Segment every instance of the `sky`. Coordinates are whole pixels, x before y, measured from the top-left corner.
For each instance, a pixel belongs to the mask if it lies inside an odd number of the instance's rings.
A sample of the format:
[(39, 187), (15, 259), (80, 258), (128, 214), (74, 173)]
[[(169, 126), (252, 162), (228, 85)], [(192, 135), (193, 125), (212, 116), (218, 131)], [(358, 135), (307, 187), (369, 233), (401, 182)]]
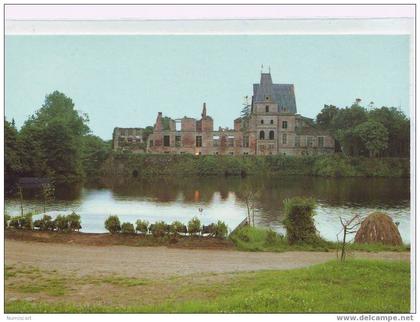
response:
[(7, 120), (14, 118), (16, 125), (19, 129), (26, 119), (42, 106), (46, 95), (56, 90), (60, 91), (72, 99), (76, 109), (89, 115), (89, 126), (93, 134), (111, 140), (113, 127), (143, 127), (154, 124), (158, 112), (173, 118), (191, 117), (200, 118), (203, 102), (207, 103), (207, 114), (213, 117), (215, 127), (233, 127), (233, 120), (239, 116), (245, 96), (252, 97), (252, 84), (259, 82), (262, 63), (266, 73), (270, 67), (273, 83), (294, 83), (298, 113), (314, 119), (325, 104), (332, 104), (341, 107), (349, 106), (359, 97), (366, 106), (373, 100), (375, 106), (399, 106), (403, 112), (409, 115), (410, 88), (409, 37), (401, 35), (392, 36), (364, 35), (342, 36), (322, 35), (275, 35), (265, 36), (259, 35), (221, 36), (217, 35), (183, 36), (176, 35), (158, 36), (154, 35), (84, 36), (25, 36), (6, 36), (5, 57), (5, 115)]

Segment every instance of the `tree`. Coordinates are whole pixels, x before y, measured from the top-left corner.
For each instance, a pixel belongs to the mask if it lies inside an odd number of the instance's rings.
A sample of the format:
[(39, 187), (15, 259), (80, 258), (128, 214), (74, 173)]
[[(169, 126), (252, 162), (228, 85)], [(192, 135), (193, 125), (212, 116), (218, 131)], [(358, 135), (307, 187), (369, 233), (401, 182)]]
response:
[(88, 118), (85, 114), (81, 115), (75, 110), (73, 101), (62, 93), (56, 91), (46, 96), (43, 106), (25, 122), (19, 135), (19, 141), (22, 147), (22, 162), (25, 174), (35, 176), (46, 176), (54, 178), (58, 182), (71, 182), (80, 181), (83, 177), (83, 170), (80, 156), (81, 152), (81, 138), (89, 132), (89, 127), (87, 126)]
[(337, 139), (341, 146), (344, 153), (350, 155), (355, 155), (357, 156), (363, 153), (363, 142), (361, 141), (359, 136), (354, 133), (354, 128), (367, 120), (367, 114), (365, 109), (357, 103), (361, 102), (356, 100), (356, 103), (351, 106), (350, 108), (348, 107), (339, 110), (333, 118), (331, 124), (331, 128), (334, 138)]
[[(350, 220), (346, 220), (341, 217), (342, 216), (339, 217), (342, 227), (340, 231), (337, 235), (337, 254), (339, 249), (338, 247), (340, 246), (341, 252), (340, 259), (343, 263), (345, 261), (347, 252), (347, 247), (349, 243), (347, 239), (348, 235), (356, 233), (356, 227), (360, 226), (361, 220), (360, 216), (356, 214)], [(341, 247), (339, 242), (338, 241), (338, 237), (341, 232), (343, 232), (343, 238), (341, 242)]]
[(369, 120), (357, 126), (354, 131), (361, 139), (369, 151), (369, 156), (371, 157), (376, 156), (382, 151), (387, 148), (388, 144), (388, 132), (386, 128), (380, 123), (376, 121)]
[(336, 106), (332, 105), (324, 105), (324, 107), (318, 115), (317, 114), (316, 121), (317, 125), (321, 127), (323, 129), (329, 130), (331, 129), (333, 120), (339, 111), (339, 110)]
[(153, 126), (148, 126), (143, 130), (142, 135), (143, 142), (147, 142), (149, 135), (153, 133)]
[(81, 155), (81, 160), (84, 174), (87, 180), (92, 182), (97, 180), (100, 175), (100, 171), (103, 164), (108, 157), (110, 153), (111, 149), (111, 144), (108, 142), (106, 142), (97, 136), (91, 135), (86, 135), (82, 138)]
[(13, 184), (21, 171), (22, 171), (20, 152), (18, 141), (18, 131), (14, 125), (14, 121), (10, 124), (6, 119), (4, 122), (4, 165), (5, 183), (6, 185)]
[(404, 113), (400, 110), (394, 107), (383, 107), (374, 109), (369, 112), (369, 119), (379, 122), (388, 130), (389, 138), (388, 143), (388, 147), (386, 151), (386, 155), (391, 156), (398, 157), (405, 156), (409, 156), (410, 150), (410, 121)]

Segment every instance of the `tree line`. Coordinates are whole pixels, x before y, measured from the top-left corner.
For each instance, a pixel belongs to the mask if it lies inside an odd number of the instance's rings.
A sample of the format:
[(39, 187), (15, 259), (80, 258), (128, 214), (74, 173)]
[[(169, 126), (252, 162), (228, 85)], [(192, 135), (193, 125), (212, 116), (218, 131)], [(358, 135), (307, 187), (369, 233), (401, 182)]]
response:
[(361, 99), (357, 99), (350, 107), (340, 108), (333, 105), (325, 105), (316, 118), (316, 124), (321, 128), (328, 131), (336, 140), (336, 151), (351, 156), (388, 157), (409, 157), (410, 153), (410, 120), (400, 109), (393, 107), (388, 107), (374, 108), (372, 101), (367, 108), (361, 105)]
[[(18, 132), (13, 120), (4, 122), (5, 154), (5, 186), (12, 184), (20, 177), (48, 177), (59, 183), (73, 183), (85, 180), (96, 180), (100, 175), (100, 170), (103, 163), (108, 157), (111, 152), (111, 141), (105, 141), (91, 133), (88, 125), (89, 119), (87, 115), (76, 110), (72, 99), (60, 92), (56, 91), (46, 96), (43, 106), (27, 119)], [(330, 133), (336, 139), (336, 151), (351, 156), (408, 157), (410, 152), (410, 121), (404, 113), (395, 107), (366, 108), (361, 105), (361, 100), (357, 99), (350, 107), (340, 108), (333, 105), (325, 105), (316, 118), (316, 125)]]
[(111, 143), (91, 134), (88, 125), (89, 119), (87, 115), (77, 111), (72, 100), (61, 92), (56, 91), (46, 96), (43, 106), (27, 119), (18, 132), (13, 119), (11, 122), (5, 120), (4, 125), (5, 151), (5, 186), (12, 186), (19, 177), (48, 177), (59, 183), (73, 183), (96, 178), (99, 174), (99, 170), (102, 163), (108, 156), (111, 149)]

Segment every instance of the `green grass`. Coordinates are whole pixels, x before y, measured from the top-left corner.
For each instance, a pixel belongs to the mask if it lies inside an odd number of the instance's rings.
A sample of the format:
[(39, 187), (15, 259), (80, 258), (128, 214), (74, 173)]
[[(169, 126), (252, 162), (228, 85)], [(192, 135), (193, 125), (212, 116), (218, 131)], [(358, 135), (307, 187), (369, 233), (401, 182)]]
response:
[(65, 295), (70, 291), (71, 287), (78, 287), (87, 284), (110, 284), (122, 287), (129, 287), (142, 285), (146, 285), (148, 281), (140, 279), (114, 275), (102, 276), (91, 276), (77, 277), (73, 275), (69, 275), (63, 276), (59, 274), (57, 270), (46, 272), (41, 272), (37, 267), (28, 266), (19, 268), (5, 265), (5, 276), (6, 280), (15, 277), (21, 278), (11, 284), (10, 289), (23, 293), (44, 293), (51, 296), (61, 296)]
[[(92, 284), (111, 284), (124, 287), (130, 287), (135, 286), (144, 285), (148, 284), (148, 281), (143, 279), (139, 279), (120, 276), (112, 275), (108, 276), (94, 277), (90, 276), (84, 277), (80, 279), (81, 284), (89, 283)], [(77, 278), (73, 280), (77, 281)]]
[(269, 237), (270, 231), (264, 228), (245, 226), (234, 233), (230, 238), (233, 242), (238, 250), (247, 251), (263, 251), (282, 252), (295, 250), (310, 251), (329, 251), (329, 249), (335, 248), (335, 244), (321, 239), (315, 244), (300, 244), (290, 245), (285, 237), (277, 234), (275, 235), (271, 231), (271, 238)]
[[(245, 251), (269, 251), (274, 252), (297, 251), (335, 251), (341, 247), (338, 242), (331, 242), (320, 239), (316, 244), (298, 244), (290, 245), (285, 237), (278, 235), (274, 238), (269, 239), (269, 229), (256, 227), (246, 226), (233, 233), (230, 237), (238, 250)], [(368, 252), (391, 251), (396, 251), (400, 252), (405, 251), (410, 251), (410, 245), (403, 245), (397, 246), (378, 244), (355, 244), (353, 243), (348, 245), (347, 249), (350, 251), (364, 251)]]
[[(32, 302), (20, 300), (6, 302), (6, 313), (100, 313), (131, 312), (135, 313), (150, 312), (286, 312), (328, 312), (351, 313), (362, 312), (389, 313), (410, 312), (410, 267), (409, 262), (387, 261), (351, 260), (344, 263), (334, 261), (306, 268), (284, 271), (264, 271), (233, 274), (228, 280), (208, 282), (202, 289), (196, 286), (189, 277), (182, 277), (173, 281), (179, 283), (181, 279), (188, 279), (182, 291), (182, 296), (176, 296), (158, 303), (140, 306), (122, 306), (117, 303), (107, 306), (101, 304), (79, 305), (66, 303), (63, 297), (53, 303), (39, 302)], [(199, 298), (193, 295), (200, 289), (202, 293)]]

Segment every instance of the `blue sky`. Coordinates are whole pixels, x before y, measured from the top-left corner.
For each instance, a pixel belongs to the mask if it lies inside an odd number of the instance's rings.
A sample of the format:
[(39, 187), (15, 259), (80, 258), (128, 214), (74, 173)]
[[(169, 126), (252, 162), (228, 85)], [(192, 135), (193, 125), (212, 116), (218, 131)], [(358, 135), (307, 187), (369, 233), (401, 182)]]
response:
[(215, 126), (233, 127), (233, 120), (240, 115), (244, 95), (252, 96), (252, 84), (259, 81), (261, 65), (270, 66), (274, 83), (294, 83), (298, 113), (308, 117), (315, 117), (324, 104), (332, 104), (342, 107), (349, 105), (358, 97), (367, 105), (372, 100), (376, 106), (399, 106), (408, 116), (409, 112), (409, 36), (257, 36), (79, 36), (6, 36), (5, 98), (6, 102), (5, 114), (8, 120), (14, 118), (18, 128), (32, 114), (41, 107), (47, 94), (57, 89), (72, 98), (77, 109), (89, 114), (92, 133), (106, 139), (110, 139), (114, 127), (143, 127), (154, 123), (158, 111), (173, 118), (188, 116), (199, 118), (203, 102), (207, 102), (207, 112), (214, 118)]

